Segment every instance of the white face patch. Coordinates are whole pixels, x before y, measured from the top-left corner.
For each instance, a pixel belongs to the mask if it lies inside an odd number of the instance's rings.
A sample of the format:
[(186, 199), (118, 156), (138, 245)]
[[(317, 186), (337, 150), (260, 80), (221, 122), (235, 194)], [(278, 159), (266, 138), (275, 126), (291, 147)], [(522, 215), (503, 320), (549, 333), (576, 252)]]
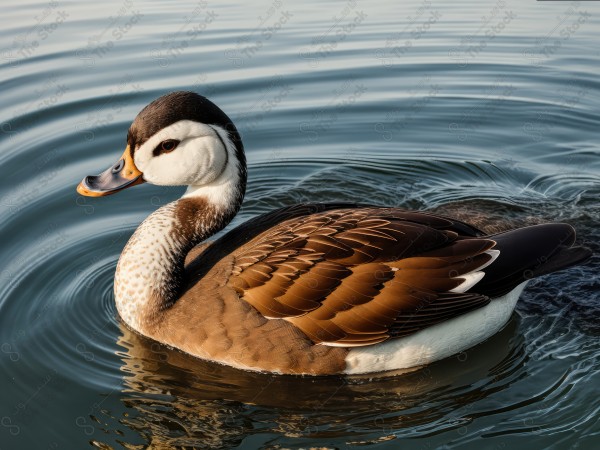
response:
[[(217, 179), (225, 169), (228, 157), (227, 150), (215, 129), (211, 126), (188, 120), (181, 120), (159, 131), (138, 148), (134, 154), (134, 161), (137, 168), (143, 173), (143, 177), (147, 182), (158, 185), (206, 185)], [(166, 140), (174, 140), (181, 141), (173, 151), (155, 156), (154, 149)]]

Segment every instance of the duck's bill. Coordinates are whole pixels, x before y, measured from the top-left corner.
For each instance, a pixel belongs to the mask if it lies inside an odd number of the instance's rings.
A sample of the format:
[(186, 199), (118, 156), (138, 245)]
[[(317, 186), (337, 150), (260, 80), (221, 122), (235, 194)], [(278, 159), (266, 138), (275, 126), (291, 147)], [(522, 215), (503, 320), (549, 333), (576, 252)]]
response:
[(97, 176), (88, 176), (83, 179), (77, 187), (77, 192), (82, 195), (86, 196), (95, 197), (110, 195), (130, 187), (143, 183), (143, 174), (138, 170), (133, 161), (129, 146), (128, 146), (118, 162)]

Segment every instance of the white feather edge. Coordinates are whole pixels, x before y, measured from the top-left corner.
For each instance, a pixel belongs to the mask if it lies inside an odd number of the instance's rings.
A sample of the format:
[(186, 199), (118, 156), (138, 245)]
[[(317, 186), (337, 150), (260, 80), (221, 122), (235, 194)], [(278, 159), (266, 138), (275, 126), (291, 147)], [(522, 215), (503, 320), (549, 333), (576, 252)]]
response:
[(488, 250), (483, 253), (489, 254), (492, 258), (481, 266), (474, 270), (466, 274), (461, 275), (455, 278), (464, 279), (464, 281), (458, 286), (450, 290), (449, 292), (458, 293), (463, 293), (465, 292), (477, 284), (483, 278), (486, 273), (481, 270), (487, 267), (495, 261), (500, 254), (500, 250)]
[(492, 249), (491, 249), (484, 252), (492, 256), (492, 259), (491, 259), (483, 265), (478, 268), (477, 270), (481, 270), (487, 267), (491, 264), (497, 259), (500, 254), (500, 250)]
[(484, 277), (485, 273), (482, 271), (475, 271), (460, 276), (455, 278), (460, 279), (464, 280), (461, 284), (454, 288), (448, 291), (454, 293), (463, 293), (465, 292), (476, 284)]

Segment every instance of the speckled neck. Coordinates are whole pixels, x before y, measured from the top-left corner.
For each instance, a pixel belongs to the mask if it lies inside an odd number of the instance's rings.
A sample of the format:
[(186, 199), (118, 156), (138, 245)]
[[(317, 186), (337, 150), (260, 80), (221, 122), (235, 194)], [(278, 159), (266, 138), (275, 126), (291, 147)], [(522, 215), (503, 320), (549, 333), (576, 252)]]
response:
[(203, 197), (193, 197), (178, 200), (162, 207), (150, 215), (138, 228), (129, 240), (120, 257), (115, 274), (115, 299), (117, 308), (123, 320), (133, 329), (141, 331), (148, 325), (159, 319), (160, 312), (170, 307), (178, 299), (183, 281), (185, 256), (193, 247), (220, 230), (230, 221), (233, 215), (224, 210), (209, 204)]
[(234, 161), (219, 179), (207, 186), (190, 186), (183, 198), (162, 207), (150, 215), (138, 228), (125, 246), (118, 263), (115, 276), (115, 302), (122, 319), (132, 328), (143, 333), (144, 329), (160, 321), (161, 312), (172, 306), (180, 296), (184, 280), (184, 259), (192, 248), (222, 229), (230, 222), (240, 208), (244, 194), (246, 178), (245, 164)]

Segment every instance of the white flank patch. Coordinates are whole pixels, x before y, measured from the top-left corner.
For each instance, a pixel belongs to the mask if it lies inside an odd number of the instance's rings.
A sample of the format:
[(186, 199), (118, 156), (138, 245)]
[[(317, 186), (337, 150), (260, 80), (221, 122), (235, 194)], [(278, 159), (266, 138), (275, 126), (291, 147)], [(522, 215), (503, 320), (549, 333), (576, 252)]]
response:
[(344, 373), (351, 374), (371, 373), (402, 369), (425, 365), (461, 352), (487, 339), (500, 330), (508, 321), (519, 297), (527, 282), (524, 282), (505, 296), (494, 299), (486, 306), (422, 330), (405, 338), (391, 339), (380, 344), (350, 349), (346, 358), (346, 368)]

